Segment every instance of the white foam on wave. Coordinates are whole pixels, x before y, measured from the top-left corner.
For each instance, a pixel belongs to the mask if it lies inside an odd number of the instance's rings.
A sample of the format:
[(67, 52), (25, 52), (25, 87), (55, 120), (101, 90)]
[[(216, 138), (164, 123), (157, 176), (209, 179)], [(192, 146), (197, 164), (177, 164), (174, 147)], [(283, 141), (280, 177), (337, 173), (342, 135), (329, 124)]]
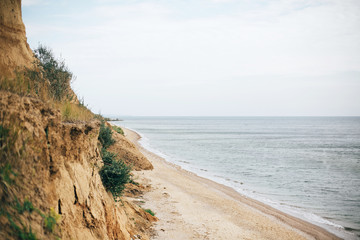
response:
[[(357, 239), (356, 235), (345, 230), (345, 228), (341, 225), (328, 220), (320, 216), (313, 213), (309, 212), (304, 209), (295, 206), (291, 206), (287, 203), (275, 201), (266, 197), (262, 194), (250, 189), (246, 189), (242, 184), (236, 183), (234, 181), (230, 181), (221, 176), (213, 175), (208, 172), (192, 171), (196, 174), (202, 177), (204, 177), (221, 184), (232, 188), (242, 195), (249, 198), (256, 200), (272, 207), (278, 210), (283, 212), (321, 227), (338, 236), (345, 239), (353, 240)], [(193, 171), (190, 168), (186, 170)]]
[(143, 148), (163, 158), (167, 161), (178, 165), (182, 168), (195, 174), (201, 177), (209, 179), (218, 183), (232, 188), (242, 195), (247, 197), (258, 201), (268, 205), (276, 209), (298, 218), (302, 219), (306, 221), (324, 228), (334, 234), (340, 237), (347, 239), (356, 239), (355, 235), (346, 231), (345, 231), (344, 227), (338, 224), (334, 223), (315, 214), (308, 212), (304, 209), (299, 208), (290, 206), (286, 203), (281, 203), (270, 199), (250, 189), (246, 189), (232, 181), (226, 180), (225, 177), (212, 174), (209, 170), (203, 171), (205, 169), (192, 166), (188, 161), (179, 159), (174, 159), (159, 150), (152, 147), (150, 141), (148, 137), (132, 128), (126, 127), (128, 129), (136, 133), (140, 136), (139, 143)]
[(330, 221), (320, 216), (313, 213), (309, 212), (305, 209), (295, 206), (291, 206), (287, 203), (275, 201), (267, 197), (262, 194), (251, 189), (247, 189), (241, 184), (226, 180), (224, 177), (216, 175), (212, 176), (208, 173), (206, 177), (205, 175), (199, 172), (195, 173), (201, 176), (201, 175), (216, 182), (232, 188), (242, 195), (249, 198), (256, 200), (272, 207), (278, 210), (283, 212), (321, 227), (338, 236), (345, 239), (357, 239), (355, 234), (349, 232), (341, 225)]
[(167, 159), (170, 157), (168, 156), (162, 152), (156, 149), (151, 146), (149, 138), (148, 138), (143, 134), (134, 129), (127, 127), (121, 126), (128, 129), (134, 132), (140, 136), (139, 143), (143, 148), (165, 159)]
[(220, 176), (216, 176), (212, 177), (209, 175), (205, 177), (219, 183), (232, 188), (242, 195), (249, 198), (256, 200), (272, 207), (276, 209), (285, 213), (316, 225), (321, 227), (343, 239), (354, 240), (358, 239), (355, 234), (345, 230), (345, 228), (341, 225), (328, 220), (320, 216), (310, 212), (305, 209), (298, 207), (294, 206), (290, 206), (288, 203), (275, 201), (268, 198), (264, 195), (251, 189), (247, 189), (241, 184), (227, 181), (226, 179)]

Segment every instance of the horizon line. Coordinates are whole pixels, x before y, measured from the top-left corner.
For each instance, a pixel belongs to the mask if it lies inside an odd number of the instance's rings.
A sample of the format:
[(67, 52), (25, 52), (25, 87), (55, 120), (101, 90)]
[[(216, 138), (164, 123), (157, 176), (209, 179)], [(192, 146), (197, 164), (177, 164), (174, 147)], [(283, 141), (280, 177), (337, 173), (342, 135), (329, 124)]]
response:
[(126, 115), (108, 114), (100, 114), (105, 116), (128, 117), (360, 117), (360, 115)]

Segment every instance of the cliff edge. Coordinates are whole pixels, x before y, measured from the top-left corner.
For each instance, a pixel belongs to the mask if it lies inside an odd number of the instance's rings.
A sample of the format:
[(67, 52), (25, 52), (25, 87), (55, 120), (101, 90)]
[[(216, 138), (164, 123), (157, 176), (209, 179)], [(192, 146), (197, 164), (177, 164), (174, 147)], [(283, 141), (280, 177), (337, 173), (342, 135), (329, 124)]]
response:
[[(35, 59), (26, 41), (25, 28), (21, 18), (21, 0), (1, 0), (0, 6), (0, 148), (0, 239), (132, 239), (150, 239), (152, 222), (157, 219), (141, 208), (136, 200), (146, 188), (133, 182), (126, 184), (129, 190), (125, 190), (126, 195), (115, 201), (113, 195), (104, 186), (99, 171), (104, 166), (99, 139), (100, 123), (88, 109), (79, 103), (65, 98), (61, 101), (53, 99), (46, 94), (38, 96), (39, 92), (28, 89), (32, 86), (30, 77), (24, 85), (24, 77), (10, 79), (25, 67), (31, 67)], [(136, 166), (136, 170), (151, 169), (152, 165), (126, 138), (113, 131), (115, 142), (113, 151), (126, 159), (126, 163)], [(92, 117), (79, 120), (80, 114)], [(25, 86), (17, 87), (18, 82)]]
[[(98, 172), (103, 163), (100, 154), (98, 139), (100, 122), (95, 120), (90, 122), (74, 123), (61, 122), (60, 112), (50, 107), (38, 99), (26, 97), (22, 97), (12, 93), (0, 91), (0, 107), (1, 129), (9, 129), (6, 135), (2, 134), (1, 143), (1, 172), (0, 191), (1, 207), (0, 224), (1, 228), (0, 239), (17, 239), (20, 234), (29, 234), (30, 229), (38, 239), (54, 239), (58, 238), (71, 239), (134, 239), (134, 236), (141, 236), (141, 239), (148, 239), (151, 222), (157, 220), (132, 201), (132, 198), (123, 197), (121, 202), (115, 202), (112, 195), (105, 190)], [(54, 219), (53, 228), (46, 227), (45, 222), (47, 218)], [(26, 204), (33, 206), (33, 210), (29, 211), (23, 210)]]

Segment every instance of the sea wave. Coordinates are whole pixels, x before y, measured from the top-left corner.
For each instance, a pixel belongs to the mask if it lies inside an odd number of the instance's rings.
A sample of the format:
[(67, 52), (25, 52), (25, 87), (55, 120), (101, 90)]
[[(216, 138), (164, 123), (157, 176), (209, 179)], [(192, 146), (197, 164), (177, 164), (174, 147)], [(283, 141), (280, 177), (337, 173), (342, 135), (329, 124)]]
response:
[(357, 239), (356, 235), (348, 232), (342, 225), (335, 223), (313, 213), (309, 212), (305, 209), (282, 202), (275, 201), (258, 192), (246, 188), (240, 183), (232, 180), (225, 177), (214, 174), (208, 169), (201, 168), (192, 164), (185, 159), (180, 159), (176, 157), (173, 157), (157, 149), (152, 146), (151, 141), (146, 135), (132, 128), (126, 127), (128, 129), (135, 132), (140, 136), (139, 143), (143, 148), (163, 158), (167, 161), (171, 163), (175, 164), (186, 170), (196, 174), (197, 175), (209, 179), (218, 183), (234, 189), (240, 194), (250, 198), (254, 199), (270, 206), (276, 209), (298, 218), (319, 226), (326, 229), (336, 235), (345, 239)]

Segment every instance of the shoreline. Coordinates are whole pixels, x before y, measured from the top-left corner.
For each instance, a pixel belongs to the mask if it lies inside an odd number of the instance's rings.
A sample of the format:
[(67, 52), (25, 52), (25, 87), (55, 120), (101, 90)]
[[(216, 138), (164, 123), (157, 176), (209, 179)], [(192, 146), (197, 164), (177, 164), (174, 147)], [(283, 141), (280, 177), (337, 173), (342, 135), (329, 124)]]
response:
[[(123, 127), (126, 135), (153, 164), (155, 169), (150, 172), (142, 171), (135, 174), (142, 182), (152, 185), (152, 190), (143, 197), (147, 199), (143, 207), (149, 208), (158, 213), (159, 223), (154, 226), (157, 236), (153, 239), (187, 239), (227, 239), (231, 238), (252, 239), (342, 239), (323, 228), (283, 212), (257, 200), (244, 196), (232, 188), (197, 175), (165, 160), (165, 159), (146, 149), (138, 142), (142, 138), (139, 134), (129, 129)], [(194, 216), (196, 212), (203, 215), (199, 220)], [(171, 174), (163, 177), (163, 173)], [(182, 186), (181, 182), (189, 184)], [(204, 205), (210, 208), (203, 208)], [(215, 218), (215, 222), (210, 220)], [(216, 231), (212, 231), (215, 226)]]

